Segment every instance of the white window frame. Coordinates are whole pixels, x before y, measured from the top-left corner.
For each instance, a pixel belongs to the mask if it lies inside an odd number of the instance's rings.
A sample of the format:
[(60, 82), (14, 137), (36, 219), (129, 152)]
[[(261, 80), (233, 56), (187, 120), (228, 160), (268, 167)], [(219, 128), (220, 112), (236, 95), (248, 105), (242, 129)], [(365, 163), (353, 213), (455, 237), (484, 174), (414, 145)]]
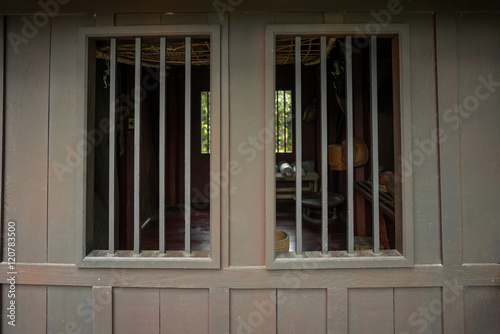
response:
[[(76, 194), (77, 206), (77, 224), (76, 265), (83, 268), (87, 267), (94, 268), (204, 268), (220, 268), (220, 199), (221, 189), (219, 180), (213, 180), (214, 175), (220, 175), (221, 160), (220, 129), (221, 92), (221, 52), (220, 25), (167, 25), (169, 26), (103, 27), (81, 28), (79, 32), (79, 62), (78, 66), (79, 82), (77, 117), (78, 130), (77, 135), (77, 142), (83, 152), (89, 152), (82, 155), (82, 163), (77, 166)], [(211, 145), (210, 164), (211, 172), (210, 187), (217, 187), (216, 191), (211, 191), (210, 212), (210, 251), (191, 251), (189, 246), (183, 251), (165, 251), (164, 255), (160, 250), (152, 251), (129, 251), (87, 250), (86, 239), (88, 224), (93, 218), (93, 180), (89, 172), (89, 167), (93, 162), (93, 153), (86, 134), (93, 121), (93, 108), (92, 103), (96, 78), (88, 75), (89, 71), (95, 71), (95, 61), (89, 56), (95, 47), (94, 39), (103, 38), (122, 38), (175, 37), (185, 37), (187, 42), (190, 37), (206, 36), (210, 38), (211, 57), (210, 62), (211, 120)], [(136, 73), (138, 63), (136, 59)]]
[[(283, 253), (277, 257), (275, 245), (276, 241), (276, 218), (275, 143), (272, 139), (266, 146), (266, 234), (266, 265), (267, 269), (340, 268), (400, 267), (414, 266), (414, 251), (412, 179), (411, 173), (401, 178), (401, 202), (399, 216), (402, 232), (402, 253), (395, 250), (381, 250), (377, 254), (372, 251), (313, 251), (303, 252), (299, 255), (294, 252)], [(348, 36), (365, 38), (373, 35), (384, 37), (398, 37), (399, 53), (399, 89), (400, 107), (399, 118), (400, 122), (401, 154), (402, 158), (408, 156), (411, 150), (411, 114), (410, 91), (410, 62), (409, 27), (405, 24), (390, 24), (386, 26), (378, 26), (378, 32), (364, 34), (360, 28), (365, 27), (354, 24), (320, 24), (316, 25), (271, 25), (266, 28), (266, 128), (273, 129), (276, 81), (276, 64), (275, 45), (277, 36), (296, 38), (300, 36), (336, 36), (343, 37)], [(326, 111), (326, 98), (321, 104)], [(296, 138), (300, 142), (300, 133), (296, 133)], [(326, 159), (321, 158), (324, 162), (326, 168)], [(348, 190), (348, 197), (353, 195)], [(321, 179), (327, 175), (325, 171)], [(396, 166), (396, 171), (402, 166)], [(346, 247), (354, 249), (353, 245)], [(324, 245), (325, 238), (321, 238)]]

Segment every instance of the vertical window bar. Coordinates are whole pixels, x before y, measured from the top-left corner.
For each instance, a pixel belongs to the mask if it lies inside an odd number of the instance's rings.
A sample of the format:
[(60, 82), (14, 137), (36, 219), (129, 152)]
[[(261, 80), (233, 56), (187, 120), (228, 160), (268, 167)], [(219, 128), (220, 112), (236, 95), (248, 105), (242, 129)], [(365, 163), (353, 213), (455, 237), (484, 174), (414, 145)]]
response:
[(142, 53), (141, 42), (141, 38), (135, 38), (135, 80), (134, 113), (135, 111), (134, 120), (134, 254), (139, 254), (141, 250), (140, 239), (140, 143), (141, 121), (141, 114), (140, 110), (141, 98), (141, 57)]
[(159, 189), (159, 245), (159, 254), (165, 254), (165, 149), (166, 133), (165, 135), (166, 127), (166, 38), (162, 37), (160, 40), (160, 73), (159, 77), (160, 81), (159, 122), (159, 180), (160, 184)]
[(206, 91), (207, 109), (207, 136), (208, 134), (207, 143), (207, 149), (208, 147), (207, 153), (211, 153), (211, 112), (210, 95), (210, 91), (208, 91), (207, 93)]
[(275, 138), (275, 152), (279, 152), (279, 136), (278, 132), (279, 126), (279, 122), (278, 103), (278, 91), (275, 91)]
[(109, 191), (108, 193), (109, 207), (109, 237), (108, 244), (109, 254), (115, 254), (115, 215), (116, 211), (115, 196), (115, 178), (116, 156), (116, 38), (112, 38), (110, 42), (110, 86), (109, 109), (110, 128), (109, 131), (109, 183), (108, 187)]
[(185, 37), (185, 48), (186, 52), (185, 57), (185, 202), (184, 206), (185, 214), (185, 251), (187, 255), (191, 252), (191, 237), (190, 233), (191, 221), (191, 209), (190, 205), (191, 195), (191, 121), (191, 37)]
[(328, 176), (327, 141), (327, 91), (326, 78), (327, 74), (326, 57), (326, 36), (321, 36), (320, 41), (321, 87), (321, 160), (322, 202), (322, 254), (324, 255), (328, 254)]
[(371, 76), (371, 136), (371, 148), (372, 172), (371, 170), (372, 178), (372, 211), (373, 233), (372, 240), (373, 238), (373, 252), (377, 255), (380, 251), (379, 224), (379, 190), (378, 183), (379, 185), (378, 156), (378, 98), (377, 83), (378, 79), (377, 74), (377, 36), (371, 36), (370, 44)]
[(301, 37), (296, 35), (295, 40), (295, 116), (296, 120), (295, 124), (296, 132), (295, 136), (296, 142), (295, 148), (296, 152), (296, 171), (295, 175), (296, 177), (295, 183), (296, 193), (296, 252), (298, 255), (302, 254), (302, 143), (301, 110), (301, 93)]
[(353, 105), (352, 82), (352, 36), (346, 36), (346, 96), (347, 118), (347, 197), (347, 211), (348, 221), (347, 250), (348, 254), (354, 254), (354, 223), (353, 200), (353, 124)]
[(285, 90), (283, 90), (283, 115), (284, 135), (284, 139), (283, 152), (289, 152), (287, 151), (288, 139), (288, 133), (287, 106), (287, 95)]

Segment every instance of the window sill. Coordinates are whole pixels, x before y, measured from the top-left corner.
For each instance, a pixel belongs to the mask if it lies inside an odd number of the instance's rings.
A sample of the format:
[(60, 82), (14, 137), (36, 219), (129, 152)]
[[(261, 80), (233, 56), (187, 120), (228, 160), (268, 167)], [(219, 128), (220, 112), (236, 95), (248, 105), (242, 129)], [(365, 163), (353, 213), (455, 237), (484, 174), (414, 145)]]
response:
[(301, 255), (297, 255), (295, 252), (281, 253), (277, 253), (276, 258), (266, 265), (268, 269), (318, 269), (341, 268), (373, 268), (396, 267), (409, 267), (413, 266), (413, 262), (403, 256), (396, 250), (381, 250), (379, 254), (375, 254), (371, 250), (367, 251), (356, 251), (351, 256), (345, 251), (330, 251), (327, 255), (323, 255), (318, 251), (311, 251), (305, 252)]
[(133, 251), (118, 251), (114, 254), (110, 254), (105, 250), (94, 250), (81, 260), (77, 265), (80, 268), (152, 268), (197, 269), (219, 269), (220, 267), (210, 256), (210, 251), (194, 251), (190, 254), (187, 254), (183, 251), (169, 251), (162, 255), (157, 251), (143, 251), (139, 254), (134, 254)]

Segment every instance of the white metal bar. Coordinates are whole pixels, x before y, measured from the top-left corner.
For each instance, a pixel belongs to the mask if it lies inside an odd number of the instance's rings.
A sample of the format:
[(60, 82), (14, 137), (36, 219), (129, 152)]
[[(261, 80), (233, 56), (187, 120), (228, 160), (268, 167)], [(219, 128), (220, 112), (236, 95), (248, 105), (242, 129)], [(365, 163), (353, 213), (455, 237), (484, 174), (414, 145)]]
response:
[(134, 188), (134, 254), (139, 254), (141, 250), (140, 239), (140, 163), (140, 143), (141, 121), (141, 59), (142, 53), (141, 38), (135, 38), (135, 76), (134, 109)]
[(301, 86), (302, 85), (301, 78), (301, 37), (296, 35), (295, 40), (295, 131), (295, 145), (296, 155), (295, 159), (296, 163), (296, 171), (295, 175), (296, 201), (296, 253), (300, 255), (302, 252), (302, 129), (301, 124), (302, 102), (301, 97), (302, 93)]
[(378, 96), (377, 83), (378, 79), (377, 64), (377, 36), (371, 36), (370, 44), (371, 76), (371, 123), (371, 159), (372, 163), (371, 167), (372, 181), (372, 213), (373, 233), (372, 237), (373, 243), (373, 252), (377, 255), (380, 251), (379, 224), (379, 189), (378, 185), (379, 183), (378, 166), (379, 162), (378, 157)]
[(191, 159), (191, 37), (185, 37), (185, 48), (186, 52), (185, 59), (185, 201), (184, 205), (185, 223), (185, 251), (188, 255), (191, 251), (191, 237), (190, 233), (191, 223)]
[(165, 167), (166, 121), (166, 38), (162, 37), (160, 40), (160, 65), (159, 82), (160, 86), (159, 117), (159, 182), (159, 248), (159, 254), (165, 254), (165, 197)]
[(328, 146), (327, 139), (327, 81), (326, 79), (327, 75), (326, 52), (326, 36), (321, 36), (320, 41), (320, 45), (321, 89), (321, 178), (322, 188), (321, 192), (322, 196), (322, 254), (326, 255), (328, 252), (328, 163), (327, 150)]
[(353, 114), (352, 69), (352, 36), (346, 36), (346, 90), (347, 128), (347, 185), (347, 209), (348, 223), (347, 250), (348, 254), (354, 254), (354, 223), (353, 200), (353, 172), (354, 174), (353, 165)]
[(110, 84), (109, 107), (109, 170), (108, 187), (109, 215), (108, 230), (109, 228), (108, 237), (108, 250), (109, 254), (115, 254), (115, 221), (116, 219), (115, 215), (116, 211), (115, 194), (115, 182), (116, 152), (116, 38), (112, 38), (110, 42)]

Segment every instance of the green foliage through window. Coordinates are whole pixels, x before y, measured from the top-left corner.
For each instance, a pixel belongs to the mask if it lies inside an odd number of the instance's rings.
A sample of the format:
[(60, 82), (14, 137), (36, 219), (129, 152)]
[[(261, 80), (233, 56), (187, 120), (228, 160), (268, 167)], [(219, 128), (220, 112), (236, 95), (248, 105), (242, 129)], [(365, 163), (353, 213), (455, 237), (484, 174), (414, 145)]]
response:
[(275, 130), (276, 136), (275, 153), (292, 153), (292, 149), (293, 145), (292, 136), (293, 131), (292, 124), (292, 90), (277, 90), (275, 93)]
[(201, 94), (201, 153), (210, 154), (210, 92), (206, 91), (202, 91)]

